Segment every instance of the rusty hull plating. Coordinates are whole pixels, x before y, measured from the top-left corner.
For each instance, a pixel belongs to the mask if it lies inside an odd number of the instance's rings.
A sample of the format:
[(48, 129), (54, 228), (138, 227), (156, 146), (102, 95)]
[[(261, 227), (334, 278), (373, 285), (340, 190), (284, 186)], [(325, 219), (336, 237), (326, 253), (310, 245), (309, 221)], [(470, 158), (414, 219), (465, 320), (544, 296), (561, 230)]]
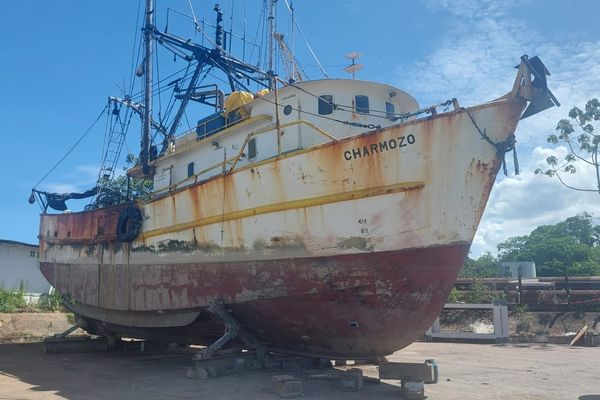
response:
[(118, 241), (119, 216), (128, 205), (62, 215), (42, 215), (40, 229), (40, 263), (43, 274), (62, 293), (68, 295), (89, 331), (101, 334), (126, 335), (208, 345), (223, 332), (205, 310), (210, 301), (224, 302), (235, 318), (260, 340), (279, 350), (327, 357), (364, 358), (392, 353), (421, 337), (440, 311), (466, 257), (507, 147), (499, 146), (511, 142), (517, 124), (529, 102), (538, 110), (546, 106), (544, 87), (531, 80), (527, 57), (521, 64), (512, 92), (500, 99), (474, 107), (442, 113), (283, 154), (171, 192), (138, 206), (142, 213), (142, 229), (134, 241)]

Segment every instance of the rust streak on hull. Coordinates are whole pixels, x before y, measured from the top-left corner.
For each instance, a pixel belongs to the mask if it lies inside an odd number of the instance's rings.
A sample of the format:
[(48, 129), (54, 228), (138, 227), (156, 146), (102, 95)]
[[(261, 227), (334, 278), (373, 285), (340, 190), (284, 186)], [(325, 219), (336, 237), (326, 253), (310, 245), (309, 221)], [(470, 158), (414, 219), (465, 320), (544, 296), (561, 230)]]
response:
[[(155, 310), (158, 305), (165, 306), (164, 298), (179, 298), (182, 302), (170, 306), (181, 309), (203, 308), (209, 300), (218, 300), (227, 303), (233, 314), (245, 327), (275, 348), (298, 353), (315, 354), (337, 357), (365, 357), (388, 354), (416, 340), (430, 325), (442, 308), (469, 248), (467, 242), (452, 245), (381, 253), (368, 253), (340, 256), (241, 263), (177, 265), (162, 266), (161, 274), (139, 279), (157, 266), (130, 266), (128, 276), (122, 274), (112, 277), (117, 280), (133, 280), (139, 283), (128, 288), (133, 300), (139, 293), (149, 293), (163, 287), (164, 293), (154, 299), (147, 298), (148, 303), (137, 304), (139, 310)], [(169, 283), (169, 277), (182, 274), (184, 267), (187, 271), (187, 286), (175, 287)], [(52, 276), (65, 266), (43, 263), (42, 270), (46, 276)], [(151, 329), (136, 328), (150, 337), (156, 332)], [(179, 328), (182, 336), (193, 336), (187, 340), (194, 341), (193, 334), (186, 333), (184, 326)], [(115, 308), (114, 304), (100, 304), (101, 307)], [(199, 334), (196, 341), (203, 341)], [(125, 333), (127, 328), (120, 327)]]
[[(120, 313), (184, 312), (203, 310), (212, 301), (222, 301), (247, 328), (275, 347), (292, 352), (343, 357), (365, 357), (391, 353), (417, 339), (428, 328), (443, 305), (468, 252), (501, 162), (495, 147), (484, 141), (465, 110), (460, 110), (365, 133), (265, 161), (186, 187), (145, 204), (138, 204), (144, 218), (140, 235), (130, 243), (116, 241), (114, 236), (122, 206), (94, 211), (61, 215), (42, 215), (40, 234), (40, 263), (43, 274), (58, 290), (82, 304)], [(471, 115), (495, 142), (503, 142), (513, 133), (526, 101), (517, 98), (497, 101), (470, 109)], [(209, 334), (175, 325), (171, 335), (202, 342)], [(157, 328), (117, 326), (119, 331), (146, 335), (155, 334)], [(102, 323), (91, 323), (95, 330), (102, 330)]]

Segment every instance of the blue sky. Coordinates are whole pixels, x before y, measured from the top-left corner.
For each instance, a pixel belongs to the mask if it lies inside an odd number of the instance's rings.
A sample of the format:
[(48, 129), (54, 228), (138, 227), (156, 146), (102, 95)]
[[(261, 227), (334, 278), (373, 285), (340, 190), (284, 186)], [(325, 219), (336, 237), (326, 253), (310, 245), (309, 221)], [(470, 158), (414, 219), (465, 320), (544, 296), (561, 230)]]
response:
[[(307, 38), (331, 77), (344, 77), (345, 54), (354, 50), (362, 53), (361, 63), (365, 66), (356, 77), (396, 85), (413, 94), (423, 106), (455, 97), (465, 106), (497, 98), (510, 89), (515, 72), (512, 68), (522, 54), (539, 55), (552, 73), (549, 85), (564, 106), (524, 120), (517, 130), (522, 175), (498, 178), (472, 249), (475, 256), (486, 250), (494, 252), (496, 244), (510, 236), (527, 233), (539, 224), (552, 223), (586, 210), (600, 218), (598, 195), (577, 193), (562, 188), (556, 181), (532, 174), (554, 150), (546, 144), (545, 139), (573, 105), (583, 106), (588, 98), (600, 96), (600, 25), (593, 20), (600, 12), (600, 2), (592, 0), (556, 1), (425, 0), (421, 1), (295, 0), (296, 17)], [(30, 189), (54, 164), (91, 124), (106, 103), (107, 96), (120, 94), (119, 86), (126, 85), (130, 77), (138, 4), (138, 0), (97, 2), (66, 0), (53, 2), (22, 0), (4, 3), (0, 19), (0, 42), (2, 54), (0, 65), (0, 114), (4, 143), (0, 166), (0, 238), (36, 243), (39, 209), (26, 203)], [(92, 186), (100, 163), (105, 121), (101, 121), (76, 150), (40, 185), (40, 189), (57, 190), (85, 189)], [(234, 31), (241, 34), (245, 15), (248, 36), (255, 35), (252, 23), (258, 17), (261, 1), (236, 0)], [(297, 54), (310, 78), (321, 78), (320, 73), (296, 34)], [(166, 5), (189, 15), (188, 0), (158, 1), (158, 26), (163, 28)], [(213, 2), (194, 0), (192, 4), (199, 19), (213, 20)], [(284, 1), (279, 0), (280, 30), (286, 33), (288, 18), (284, 12)], [(172, 16), (170, 31), (183, 33), (184, 18)], [(126, 147), (137, 153), (138, 133), (132, 130)], [(586, 185), (590, 178), (583, 168), (572, 183)], [(225, 0), (221, 2), (228, 28), (232, 0)], [(184, 66), (180, 63), (166, 68), (179, 68)]]

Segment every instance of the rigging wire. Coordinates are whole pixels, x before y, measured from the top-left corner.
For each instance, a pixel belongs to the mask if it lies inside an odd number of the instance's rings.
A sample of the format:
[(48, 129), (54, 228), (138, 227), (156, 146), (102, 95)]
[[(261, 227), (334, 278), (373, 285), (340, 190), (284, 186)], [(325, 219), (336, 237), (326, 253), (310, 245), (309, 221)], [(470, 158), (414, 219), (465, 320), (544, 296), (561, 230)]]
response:
[(64, 160), (79, 144), (89, 133), (100, 119), (104, 113), (110, 106), (106, 105), (98, 116), (91, 125), (79, 138), (69, 149), (59, 160), (50, 170), (50, 171), (43, 176), (34, 186), (33, 189), (37, 188), (39, 184), (41, 184)]
[(188, 2), (192, 15), (193, 21), (195, 26), (195, 30), (198, 31), (200, 30), (199, 26), (198, 21), (195, 14), (191, 0), (188, 0)]
[[(321, 71), (326, 78), (330, 78), (329, 77), (327, 73), (320, 62), (312, 48), (308, 42), (295, 18), (293, 18), (293, 22), (305, 43), (309, 51), (315, 60)], [(288, 0), (284, 0), (285, 4), (291, 14), (292, 12), (289, 2), (288, 4)]]
[[(320, 96), (305, 89), (293, 83), (286, 82), (282, 80), (278, 79), (283, 85), (295, 88), (319, 100), (324, 101)], [(331, 102), (332, 106), (334, 106), (336, 110), (347, 112), (356, 112), (356, 108), (352, 106), (335, 103)], [(374, 117), (388, 119), (388, 115), (392, 114), (382, 110), (369, 109), (369, 114)], [(393, 113), (395, 117), (403, 118), (404, 114), (398, 113)], [(313, 114), (316, 115), (321, 116), (323, 115), (317, 114)], [(307, 113), (309, 112), (303, 111), (301, 111)], [(375, 113), (377, 114), (370, 114)]]
[[(300, 112), (309, 115), (328, 120), (346, 125), (371, 129), (380, 129), (381, 125), (369, 124), (365, 124), (349, 121), (342, 120), (307, 111), (297, 107), (292, 107), (292, 110)], [(423, 114), (431, 113), (433, 108), (437, 106), (446, 107), (446, 109), (452, 104), (452, 100), (448, 100), (439, 104), (412, 112), (402, 113), (394, 113), (395, 120), (401, 120), (402, 123), (411, 117)], [(289, 84), (278, 78), (278, 81), (287, 86), (291, 86), (300, 90), (312, 96), (319, 98), (319, 97), (308, 91), (293, 84)], [(272, 104), (278, 107), (283, 107), (283, 105), (274, 101), (266, 99), (264, 96), (259, 97), (259, 99)], [(370, 116), (388, 119), (387, 112), (376, 110), (370, 110), (368, 111), (372, 112), (385, 113), (387, 116), (382, 116), (370, 114)], [(354, 110), (354, 107), (350, 110), (341, 110), (348, 112)]]
[[(164, 78), (161, 82), (163, 82), (169, 79), (170, 79), (185, 70), (189, 68), (189, 65), (178, 70)], [(140, 91), (131, 96), (132, 101), (136, 101), (141, 99), (143, 95), (143, 90), (140, 90)], [(153, 91), (152, 95), (155, 95), (161, 93), (157, 89), (153, 89)], [(159, 82), (157, 82), (153, 84), (154, 87), (158, 87)], [(181, 79), (188, 77), (184, 75)], [(170, 83), (165, 86), (170, 86)], [(166, 90), (165, 88), (163, 91)]]
[[(107, 118), (106, 119), (105, 130), (104, 134), (102, 152), (101, 154), (100, 165), (102, 165), (104, 159), (104, 155), (106, 151), (108, 145), (108, 141), (110, 133), (110, 113), (109, 113)], [(108, 107), (110, 111), (110, 103), (111, 105), (110, 99), (107, 106)]]
[[(189, 74), (193, 73), (193, 70), (191, 73), (190, 68), (192, 65), (196, 68), (197, 64), (193, 64), (190, 61), (185, 68), (185, 72), (183, 76), (178, 80), (173, 88), (173, 92), (175, 92), (176, 87), (178, 86), (180, 82), (185, 83)], [(170, 116), (175, 105), (176, 100), (175, 96), (171, 96), (167, 105), (167, 109), (164, 116), (164, 121), (169, 121)]]
[[(266, 1), (263, 1), (263, 6), (259, 18), (254, 38), (254, 43), (259, 43), (259, 34), (261, 39), (261, 44), (264, 44), (264, 37), (265, 23), (261, 22), (266, 18)], [(263, 45), (257, 46), (258, 50), (257, 61), (257, 68), (261, 69), (262, 55), (262, 51)], [(250, 63), (254, 55), (254, 51), (256, 47), (252, 47), (249, 58), (248, 59)]]
[[(192, 6), (191, 0), (188, 0), (188, 4), (189, 4), (192, 15), (191, 19), (194, 21), (195, 29), (196, 32), (200, 32), (207, 41), (216, 48), (217, 47), (215, 43), (210, 39), (203, 28), (200, 28), (200, 24), (199, 24)], [(190, 16), (174, 9), (169, 9), (169, 11), (171, 11), (177, 14), (179, 14), (185, 17), (190, 18)], [(204, 25), (204, 20), (202, 23), (203, 27)]]
[(231, 52), (232, 50), (232, 44), (233, 28), (234, 14), (235, 4), (235, 0), (232, 0), (231, 6), (230, 21), (230, 27), (229, 40), (228, 51)]
[(183, 115), (187, 125), (188, 129), (188, 131), (191, 131), (192, 129), (187, 116), (187, 112), (184, 112)]
[[(138, 6), (136, 22), (136, 26), (134, 36), (132, 53), (131, 66), (131, 78), (129, 88), (129, 96), (133, 91), (135, 80), (135, 71), (139, 62), (140, 53), (141, 49), (141, 34), (138, 42), (138, 39), (139, 24), (141, 12), (141, 0), (138, 0)], [(137, 43), (137, 58), (136, 55), (136, 41)]]
[[(158, 45), (156, 41), (154, 43), (155, 48), (154, 51), (154, 57), (156, 65), (154, 69), (156, 71), (157, 83), (158, 92), (161, 93), (161, 88), (160, 71), (159, 60)], [(160, 117), (162, 110), (162, 96), (158, 96), (158, 104), (159, 108), (158, 113), (159, 118), (158, 119), (159, 123), (161, 123), (161, 119)]]

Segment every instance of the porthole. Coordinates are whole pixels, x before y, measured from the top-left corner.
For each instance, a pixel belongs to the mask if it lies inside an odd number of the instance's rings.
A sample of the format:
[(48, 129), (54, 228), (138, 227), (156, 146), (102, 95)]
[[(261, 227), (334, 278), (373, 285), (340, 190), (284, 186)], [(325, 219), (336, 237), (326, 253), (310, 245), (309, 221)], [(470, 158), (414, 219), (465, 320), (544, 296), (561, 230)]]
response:
[(257, 155), (257, 149), (256, 142), (256, 138), (252, 138), (248, 143), (248, 158), (251, 159), (255, 158)]
[(321, 115), (325, 115), (332, 114), (334, 110), (333, 101), (333, 96), (331, 95), (320, 95), (318, 101), (318, 113)]
[(356, 112), (363, 114), (369, 114), (369, 99), (367, 96), (363, 95), (356, 95), (355, 98), (355, 104)]
[(283, 112), (286, 116), (287, 115), (291, 114), (292, 110), (292, 106), (290, 105), (286, 105), (283, 110)]
[(392, 120), (393, 122), (396, 118), (395, 113), (395, 108), (394, 104), (390, 102), (386, 102), (385, 104), (386, 112), (386, 118)]

